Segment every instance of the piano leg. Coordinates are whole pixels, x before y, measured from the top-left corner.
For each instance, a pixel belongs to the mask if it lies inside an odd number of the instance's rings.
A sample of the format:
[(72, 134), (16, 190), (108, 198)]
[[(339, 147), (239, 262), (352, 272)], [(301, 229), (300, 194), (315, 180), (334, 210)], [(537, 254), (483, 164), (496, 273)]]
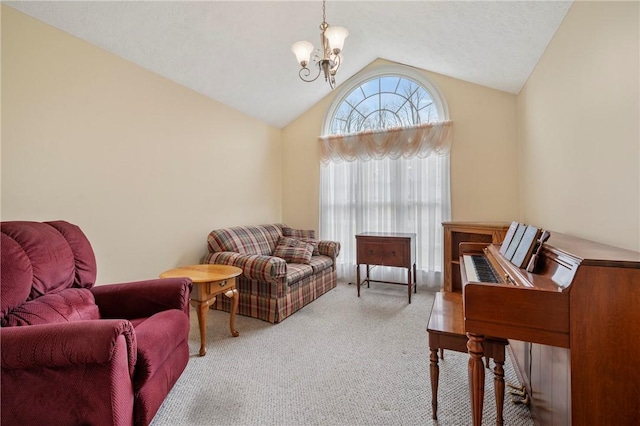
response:
[(473, 425), (480, 426), (482, 422), (485, 376), (483, 358), (484, 353), (483, 346), (484, 336), (467, 333), (468, 340), (467, 344), (467, 348), (470, 356), (468, 366), (469, 384)]
[(439, 381), (438, 351), (438, 348), (430, 348), (430, 373), (432, 396), (432, 418), (437, 421), (437, 393)]

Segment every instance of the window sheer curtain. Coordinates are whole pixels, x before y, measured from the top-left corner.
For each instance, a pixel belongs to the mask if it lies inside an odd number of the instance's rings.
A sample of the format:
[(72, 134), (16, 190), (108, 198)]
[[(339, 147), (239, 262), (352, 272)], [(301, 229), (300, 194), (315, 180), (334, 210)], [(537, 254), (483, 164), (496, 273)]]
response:
[[(323, 239), (341, 241), (341, 251), (337, 266), (339, 279), (355, 281), (356, 247), (355, 235), (362, 232), (407, 232), (416, 233), (416, 261), (418, 270), (425, 272), (442, 272), (443, 242), (442, 222), (450, 219), (451, 211), (450, 188), (450, 167), (451, 121), (406, 128), (319, 138), (321, 157), (320, 202), (320, 234)], [(396, 268), (378, 268), (380, 275), (386, 279), (402, 281), (406, 280), (406, 271)]]

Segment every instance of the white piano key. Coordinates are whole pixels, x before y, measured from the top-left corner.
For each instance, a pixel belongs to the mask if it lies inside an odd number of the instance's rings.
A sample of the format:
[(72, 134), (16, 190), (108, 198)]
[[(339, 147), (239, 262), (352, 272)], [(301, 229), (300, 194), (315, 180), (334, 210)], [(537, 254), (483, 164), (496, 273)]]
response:
[(463, 255), (463, 258), (466, 275), (469, 282), (479, 282), (475, 266), (473, 261), (472, 256), (467, 255)]

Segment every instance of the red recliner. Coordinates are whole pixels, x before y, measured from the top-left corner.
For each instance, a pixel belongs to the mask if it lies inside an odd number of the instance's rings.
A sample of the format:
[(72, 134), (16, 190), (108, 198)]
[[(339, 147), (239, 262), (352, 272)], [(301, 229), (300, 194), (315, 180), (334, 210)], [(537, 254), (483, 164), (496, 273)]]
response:
[(95, 256), (88, 240), (78, 227), (63, 221), (49, 222), (1, 222), (0, 244), (1, 270), (0, 280), (1, 425), (116, 425), (148, 425), (166, 396), (188, 363), (189, 306), (190, 280), (186, 278), (153, 280), (94, 287), (96, 272)]

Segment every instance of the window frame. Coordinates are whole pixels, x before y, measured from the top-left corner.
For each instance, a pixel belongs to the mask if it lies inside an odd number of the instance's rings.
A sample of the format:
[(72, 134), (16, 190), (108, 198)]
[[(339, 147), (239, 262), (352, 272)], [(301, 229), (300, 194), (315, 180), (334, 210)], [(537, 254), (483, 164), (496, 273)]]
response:
[(336, 95), (333, 99), (325, 115), (321, 130), (321, 135), (326, 136), (330, 135), (331, 123), (338, 109), (346, 99), (354, 90), (372, 80), (384, 77), (395, 77), (406, 78), (414, 81), (421, 86), (428, 92), (431, 97), (437, 112), (439, 121), (445, 121), (449, 120), (449, 115), (448, 106), (444, 97), (435, 83), (433, 83), (425, 73), (414, 68), (398, 64), (390, 64), (376, 67), (370, 70), (357, 74), (341, 85)]

